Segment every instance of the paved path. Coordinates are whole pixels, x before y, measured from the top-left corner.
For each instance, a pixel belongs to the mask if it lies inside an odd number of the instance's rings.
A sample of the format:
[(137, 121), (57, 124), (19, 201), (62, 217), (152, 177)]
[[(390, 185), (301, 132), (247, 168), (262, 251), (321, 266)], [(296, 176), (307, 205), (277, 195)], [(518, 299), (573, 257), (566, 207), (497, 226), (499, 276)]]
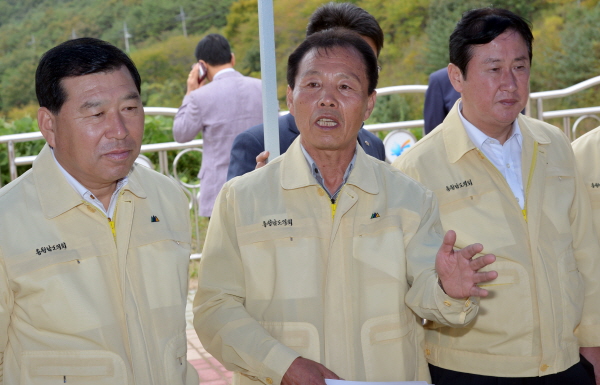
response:
[(192, 321), (193, 317), (192, 310), (192, 304), (195, 293), (195, 289), (188, 293), (188, 299), (186, 309), (186, 319), (187, 325), (186, 329), (188, 350), (187, 353), (187, 359), (196, 369), (199, 375), (201, 385), (227, 385), (231, 384), (232, 372), (228, 371), (214, 358), (203, 348), (194, 330)]

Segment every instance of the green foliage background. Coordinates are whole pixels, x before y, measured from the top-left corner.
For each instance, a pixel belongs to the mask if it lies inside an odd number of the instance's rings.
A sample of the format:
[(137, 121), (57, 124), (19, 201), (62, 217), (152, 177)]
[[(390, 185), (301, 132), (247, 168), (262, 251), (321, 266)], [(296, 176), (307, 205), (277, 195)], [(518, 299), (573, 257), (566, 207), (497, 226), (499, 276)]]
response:
[[(126, 22), (130, 35), (130, 55), (141, 72), (143, 100), (146, 106), (179, 107), (185, 90), (185, 79), (195, 59), (193, 53), (196, 43), (207, 33), (216, 32), (224, 34), (230, 41), (237, 58), (236, 69), (244, 74), (261, 77), (258, 31), (258, 0), (115, 0), (0, 0), (0, 111), (0, 135), (35, 130), (36, 102), (34, 87), (34, 73), (40, 56), (48, 49), (73, 36), (89, 36), (104, 39), (124, 49), (123, 26)], [(526, 17), (532, 22), (535, 39), (531, 88), (532, 92), (563, 88), (600, 74), (600, 0), (349, 0), (370, 12), (380, 23), (385, 33), (385, 45), (380, 57), (381, 69), (379, 87), (406, 84), (426, 84), (429, 73), (446, 65), (448, 60), (447, 45), (448, 37), (461, 13), (471, 8), (491, 5), (508, 8)], [(307, 19), (313, 11), (328, 0), (274, 0), (278, 92), (281, 108), (285, 109), (285, 74), (287, 57), (304, 38)], [(379, 98), (374, 112), (368, 123), (418, 119), (422, 117), (423, 95), (393, 95)], [(556, 109), (600, 105), (600, 93), (593, 89), (575, 96), (546, 102), (545, 109)], [(145, 142), (172, 141), (170, 118), (147, 117)], [(186, 178), (193, 179), (201, 159), (198, 154), (184, 157)], [(16, 146), (19, 155), (35, 154), (44, 142), (40, 141)], [(0, 144), (0, 173), (6, 176), (6, 147)], [(185, 12), (188, 37), (184, 37), (179, 16), (181, 6)]]

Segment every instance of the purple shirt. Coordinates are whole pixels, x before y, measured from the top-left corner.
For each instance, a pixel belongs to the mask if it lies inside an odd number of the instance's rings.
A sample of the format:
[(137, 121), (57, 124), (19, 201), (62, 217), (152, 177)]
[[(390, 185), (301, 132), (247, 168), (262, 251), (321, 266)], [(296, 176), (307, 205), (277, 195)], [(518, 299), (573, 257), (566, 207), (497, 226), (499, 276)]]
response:
[(174, 139), (181, 143), (193, 140), (198, 133), (202, 132), (203, 144), (203, 159), (199, 174), (201, 181), (201, 192), (199, 202), (201, 216), (211, 217), (212, 210), (216, 197), (226, 180), (232, 144), (237, 135), (252, 126), (262, 123), (262, 89), (260, 80), (242, 75), (236, 71), (232, 71), (219, 74), (209, 83), (186, 95), (174, 119), (173, 130)]

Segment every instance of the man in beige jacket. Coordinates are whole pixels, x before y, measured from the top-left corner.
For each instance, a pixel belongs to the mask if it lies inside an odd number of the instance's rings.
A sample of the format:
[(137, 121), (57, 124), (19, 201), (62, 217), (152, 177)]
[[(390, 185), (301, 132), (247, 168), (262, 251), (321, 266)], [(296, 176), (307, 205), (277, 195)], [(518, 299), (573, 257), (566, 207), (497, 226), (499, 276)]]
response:
[(436, 201), (431, 193), (390, 166), (367, 155), (357, 143), (357, 132), (376, 104), (377, 60), (370, 46), (356, 34), (341, 30), (329, 30), (311, 35), (289, 57), (287, 102), (301, 133), (286, 153), (264, 167), (228, 182), (219, 195), (207, 234), (194, 309), (194, 325), (204, 347), (229, 369), (236, 372), (234, 380), (241, 384), (324, 384), (324, 378), (366, 381), (429, 380), (422, 345), (423, 331), (416, 313), (447, 325), (462, 326), (476, 316), (478, 297), (487, 294), (475, 284), (497, 277), (495, 272), (480, 273), (476, 271), (494, 261), (493, 255), (471, 260), (483, 247), (477, 244), (453, 251), (454, 233), (450, 231), (442, 241)]
[(500, 276), (488, 286), (492, 295), (480, 302), (481, 309), (475, 320), (464, 329), (459, 330), (433, 324), (433, 329), (426, 331), (426, 354), (431, 366), (432, 380), (436, 385), (455, 384), (467, 385), (506, 384), (593, 384), (593, 380), (580, 361), (580, 352), (594, 362), (600, 341), (600, 248), (593, 230), (590, 202), (577, 170), (569, 141), (558, 128), (520, 114), (528, 99), (533, 37), (528, 23), (513, 13), (502, 9), (485, 8), (466, 12), (450, 38), (450, 81), (462, 96), (442, 124), (395, 161), (394, 165), (433, 191), (438, 198), (443, 228), (456, 230), (458, 247), (479, 240), (485, 245), (485, 251), (497, 255), (496, 269)]
[[(572, 143), (575, 159), (579, 173), (582, 177), (584, 184), (589, 196), (592, 210), (593, 221), (597, 239), (600, 239), (600, 146), (600, 127), (597, 128), (587, 133), (576, 140)], [(600, 370), (595, 371), (596, 382), (600, 384)]]
[(38, 123), (47, 143), (34, 162), (32, 169), (0, 190), (0, 366), (0, 384), (33, 384), (187, 385), (198, 384), (197, 372), (186, 362), (185, 311), (190, 243), (189, 214), (186, 197), (173, 180), (133, 163), (139, 153), (144, 127), (144, 114), (140, 96), (140, 77), (132, 61), (116, 47), (97, 39), (83, 38), (65, 42), (44, 54), (36, 72), (36, 91), (39, 102)]

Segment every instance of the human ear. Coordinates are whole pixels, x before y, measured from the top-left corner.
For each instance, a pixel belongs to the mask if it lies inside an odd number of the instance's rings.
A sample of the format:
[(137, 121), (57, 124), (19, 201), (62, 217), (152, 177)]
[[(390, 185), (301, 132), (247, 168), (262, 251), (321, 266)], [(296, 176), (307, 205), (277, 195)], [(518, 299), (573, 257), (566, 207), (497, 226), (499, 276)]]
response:
[(49, 145), (54, 148), (56, 141), (56, 116), (49, 110), (45, 107), (41, 107), (38, 109), (37, 116), (39, 129), (42, 134)]
[(448, 75), (451, 83), (454, 88), (457, 92), (461, 93), (463, 89), (464, 78), (462, 72), (459, 68), (459, 67), (452, 63), (451, 62), (448, 66)]

